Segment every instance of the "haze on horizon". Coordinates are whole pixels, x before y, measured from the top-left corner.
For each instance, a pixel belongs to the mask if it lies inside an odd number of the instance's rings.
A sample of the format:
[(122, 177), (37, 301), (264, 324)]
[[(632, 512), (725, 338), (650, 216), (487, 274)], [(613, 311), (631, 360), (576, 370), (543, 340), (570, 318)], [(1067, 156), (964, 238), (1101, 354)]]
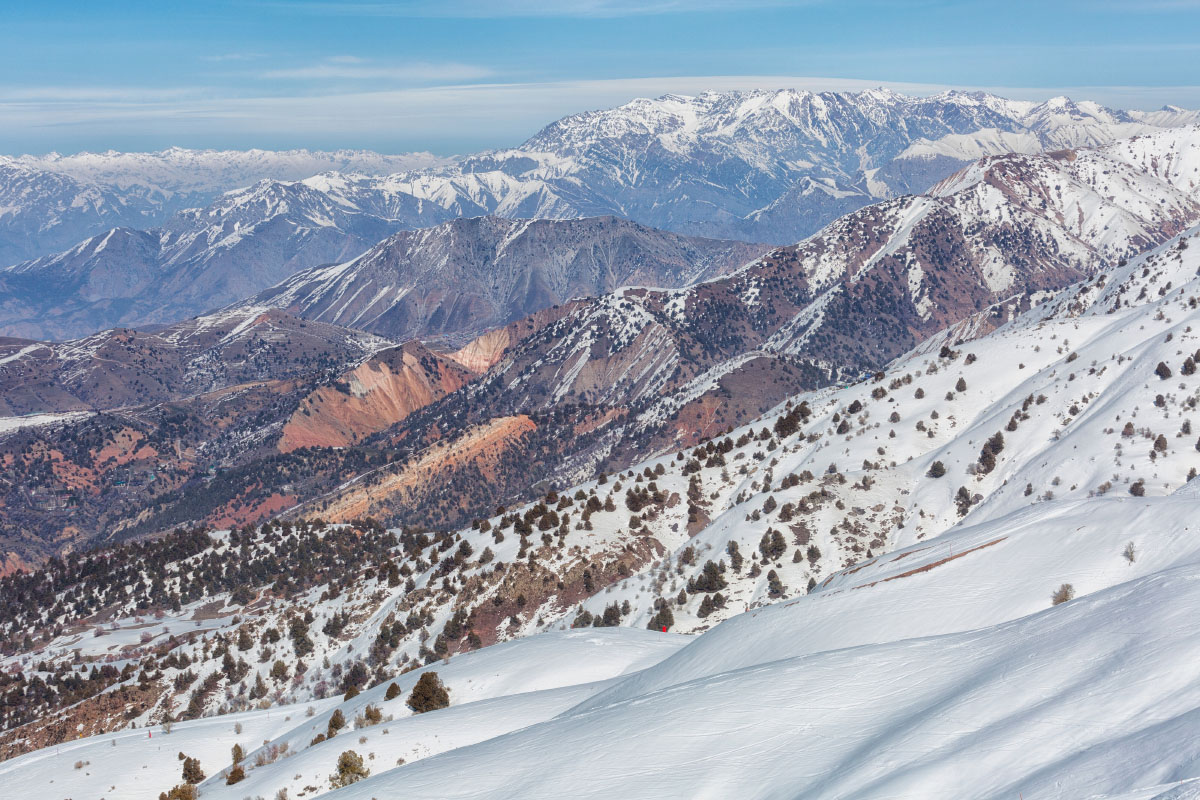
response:
[(984, 89), (1018, 99), (1042, 100), (1061, 93), (1122, 108), (1200, 107), (1200, 85), (1194, 67), (1200, 44), (1200, 3), (1193, 0), (1064, 0), (1050, 4), (1015, 0), (1002, 15), (983, 3), (960, 0), (749, 0), (652, 1), (582, 0), (571, 3), (384, 0), (365, 2), (222, 0), (187, 7), (136, 0), (113, 7), (54, 0), (38, 4), (9, 4), (0, 36), (0, 153), (29, 153), (160, 149), (171, 146), (206, 148), (367, 148), (387, 152), (427, 150), (444, 155), (515, 144), (563, 114), (620, 104), (638, 96), (750, 88), (857, 90), (881, 86), (916, 95), (948, 88)]

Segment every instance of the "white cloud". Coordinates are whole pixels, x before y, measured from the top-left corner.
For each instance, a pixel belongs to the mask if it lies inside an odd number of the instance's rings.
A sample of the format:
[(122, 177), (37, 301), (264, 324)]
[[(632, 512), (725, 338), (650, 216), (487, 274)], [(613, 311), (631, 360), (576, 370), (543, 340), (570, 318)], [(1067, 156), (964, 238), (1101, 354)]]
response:
[(300, 67), (272, 69), (259, 73), (258, 77), (268, 79), (309, 80), (385, 80), (454, 83), (481, 79), (493, 75), (492, 71), (486, 67), (459, 63), (440, 63), (418, 62), (396, 65), (375, 64), (354, 56), (335, 56), (316, 63)]

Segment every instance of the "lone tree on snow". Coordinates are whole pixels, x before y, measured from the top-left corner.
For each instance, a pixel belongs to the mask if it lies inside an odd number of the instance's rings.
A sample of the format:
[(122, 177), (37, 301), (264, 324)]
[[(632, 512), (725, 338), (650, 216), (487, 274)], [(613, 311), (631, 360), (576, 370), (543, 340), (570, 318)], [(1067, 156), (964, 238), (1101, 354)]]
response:
[(422, 674), (415, 685), (406, 704), (416, 713), (423, 713), (444, 708), (450, 704), (448, 690), (441, 681), (436, 672), (430, 671)]

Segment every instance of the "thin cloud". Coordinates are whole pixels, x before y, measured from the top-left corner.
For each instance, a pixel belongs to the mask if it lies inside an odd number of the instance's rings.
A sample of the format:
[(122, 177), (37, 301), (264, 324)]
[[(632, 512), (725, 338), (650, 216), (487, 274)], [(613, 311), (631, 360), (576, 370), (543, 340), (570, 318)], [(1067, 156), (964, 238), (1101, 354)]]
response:
[(1177, 11), (1200, 10), (1200, 0), (1103, 0), (1098, 4), (1102, 10), (1124, 12), (1168, 12)]
[(640, 16), (679, 13), (737, 11), (753, 8), (782, 8), (815, 5), (829, 0), (642, 0), (558, 0), (509, 0), (502, 2), (479, 0), (444, 0), (438, 4), (415, 0), (395, 0), (391, 2), (326, 2), (322, 0), (301, 0), (297, 2), (268, 2), (264, 5), (313, 14), (330, 15), (423, 18), (586, 17), (594, 18)]
[(56, 86), (24, 87), (0, 87), (0, 106), (14, 103), (45, 104), (64, 103), (97, 104), (114, 103), (135, 105), (178, 101), (211, 96), (217, 91), (206, 87), (179, 87), (151, 88), (120, 86), (104, 87)]
[(266, 79), (307, 80), (382, 80), (454, 83), (478, 80), (492, 76), (494, 72), (487, 67), (458, 63), (428, 63), (422, 62), (399, 65), (373, 64), (355, 56), (336, 56), (317, 63), (301, 67), (274, 69), (259, 73), (258, 77)]

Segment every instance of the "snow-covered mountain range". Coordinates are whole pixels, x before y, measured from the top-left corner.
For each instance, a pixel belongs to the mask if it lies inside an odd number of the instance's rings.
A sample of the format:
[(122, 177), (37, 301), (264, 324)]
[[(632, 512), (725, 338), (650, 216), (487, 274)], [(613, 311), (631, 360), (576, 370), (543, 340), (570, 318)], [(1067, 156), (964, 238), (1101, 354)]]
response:
[[(285, 307), (304, 316), (408, 338), (441, 336), (463, 340), (537, 310), (574, 297), (591, 296), (631, 282), (657, 287), (679, 287), (733, 270), (766, 250), (767, 246), (686, 237), (611, 218), (587, 220), (514, 221), (491, 217), (462, 219), (385, 238), (393, 230), (410, 227), (426, 203), (401, 194), (397, 199), (414, 203), (414, 209), (337, 203), (305, 183), (263, 182), (247, 191), (228, 194), (212, 207), (177, 214), (166, 227), (149, 231), (119, 228), (89, 239), (68, 251), (0, 270), (0, 333), (44, 340), (71, 338), (107, 327), (165, 324), (272, 289), (243, 303), (243, 307)], [(310, 263), (336, 265), (301, 269)]]
[[(895, 198), (855, 211), (800, 244), (773, 250), (737, 269), (756, 254), (748, 245), (695, 240), (612, 219), (528, 222), (478, 217), (392, 237), (361, 258), (310, 272), (219, 314), (203, 316), (179, 328), (230, 328), (244, 319), (278, 320), (278, 341), (248, 350), (217, 348), (232, 359), (224, 372), (190, 371), (191, 355), (163, 344), (162, 335), (119, 331), (53, 346), (20, 339), (5, 345), (0, 371), (12, 380), (2, 397), (13, 415), (117, 408), (118, 412), (0, 441), (18, 491), (0, 513), (0, 527), (24, 547), (67, 518), (82, 541), (109, 529), (164, 530), (184, 521), (241, 521), (299, 503), (303, 512), (339, 522), (367, 515), (386, 521), (445, 527), (529, 496), (535, 484), (570, 485), (670, 449), (687, 447), (763, 413), (799, 392), (853, 380), (878, 370), (943, 328), (968, 337), (992, 330), (1064, 286), (1122, 262), (1200, 220), (1196, 178), (1200, 143), (1196, 128), (1180, 128), (1088, 149), (987, 157), (922, 196)], [(455, 352), (414, 351), (359, 363), (337, 348), (314, 351), (282, 372), (269, 361), (290, 340), (307, 341), (304, 316), (319, 321), (334, 339), (352, 335), (335, 325), (367, 326), (383, 337), (435, 334), (448, 339), (533, 309), (534, 313), (483, 334)], [(165, 426), (172, 431), (177, 490), (117, 488), (124, 467), (96, 455), (115, 447), (133, 462), (148, 457), (130, 443), (158, 437)], [(75, 504), (45, 512), (29, 492), (70, 494), (76, 472), (88, 476)], [(273, 395), (250, 404), (228, 403), (218, 432), (211, 423), (216, 391), (231, 397)], [(684, 288), (626, 287), (591, 297), (615, 283), (656, 281), (678, 286), (706, 274), (719, 276)], [(200, 477), (208, 466), (228, 471), (228, 479), (208, 483)], [(15, 469), (56, 459), (53, 471)], [(92, 450), (70, 447), (77, 439), (96, 442)], [(56, 354), (95, 353), (65, 360)]]
[(381, 212), (333, 202), (328, 195), (299, 182), (262, 181), (247, 189), (229, 193), (203, 209), (190, 209), (176, 214), (162, 227), (146, 230), (124, 227), (93, 236), (68, 250), (0, 270), (0, 330), (9, 335), (46, 339), (67, 339), (115, 326), (167, 324), (245, 298), (311, 265), (341, 262), (357, 255), (392, 232), (416, 223), (401, 206)]
[[(1171, 108), (1155, 112), (1120, 111), (1059, 97), (1043, 103), (1012, 101), (982, 93), (949, 92), (917, 99), (886, 91), (827, 93), (781, 90), (643, 98), (619, 107), (569, 116), (550, 125), (518, 147), (455, 159), (363, 153), (165, 151), (154, 154), (90, 154), (0, 159), (0, 263), (16, 264), (0, 275), (0, 331), (39, 338), (77, 337), (111, 325), (171, 322), (237, 300), (299, 271), (356, 256), (389, 233), (475, 216), (561, 219), (612, 215), (676, 233), (780, 244), (797, 242), (841, 215), (882, 199), (922, 192), (977, 158), (1009, 152), (1030, 153), (1100, 145), (1116, 139), (1199, 123), (1198, 113)], [(118, 225), (143, 241), (117, 262), (97, 249)], [(141, 294), (150, 279), (168, 285), (175, 305)], [(165, 216), (181, 206), (208, 203), (217, 191), (237, 188), (203, 208)], [(14, 278), (16, 273), (45, 274), (46, 280)], [(48, 303), (60, 295), (63, 308)]]
[(362, 150), (315, 151), (303, 149), (286, 151), (250, 150), (198, 150), (174, 147), (162, 151), (145, 153), (109, 151), (98, 153), (24, 155), (12, 158), (12, 162), (30, 169), (67, 175), (75, 179), (105, 186), (140, 197), (169, 211), (205, 204), (212, 196), (264, 179), (295, 180), (330, 171), (382, 175), (443, 165), (453, 160), (428, 153), (388, 155)]
[(719, 93), (637, 100), (616, 108), (573, 115), (551, 124), (517, 148), (482, 153), (445, 166), (360, 185), (404, 191), (460, 213), (526, 217), (618, 215), (652, 226), (692, 234), (787, 244), (805, 237), (838, 216), (879, 199), (920, 192), (972, 160), (988, 155), (1092, 146), (1165, 127), (1200, 123), (1197, 113), (1173, 109), (1152, 113), (1119, 111), (1062, 97), (1039, 103), (1012, 101), (984, 93), (947, 92), (929, 97), (909, 97), (886, 90), (852, 93), (781, 90)]

